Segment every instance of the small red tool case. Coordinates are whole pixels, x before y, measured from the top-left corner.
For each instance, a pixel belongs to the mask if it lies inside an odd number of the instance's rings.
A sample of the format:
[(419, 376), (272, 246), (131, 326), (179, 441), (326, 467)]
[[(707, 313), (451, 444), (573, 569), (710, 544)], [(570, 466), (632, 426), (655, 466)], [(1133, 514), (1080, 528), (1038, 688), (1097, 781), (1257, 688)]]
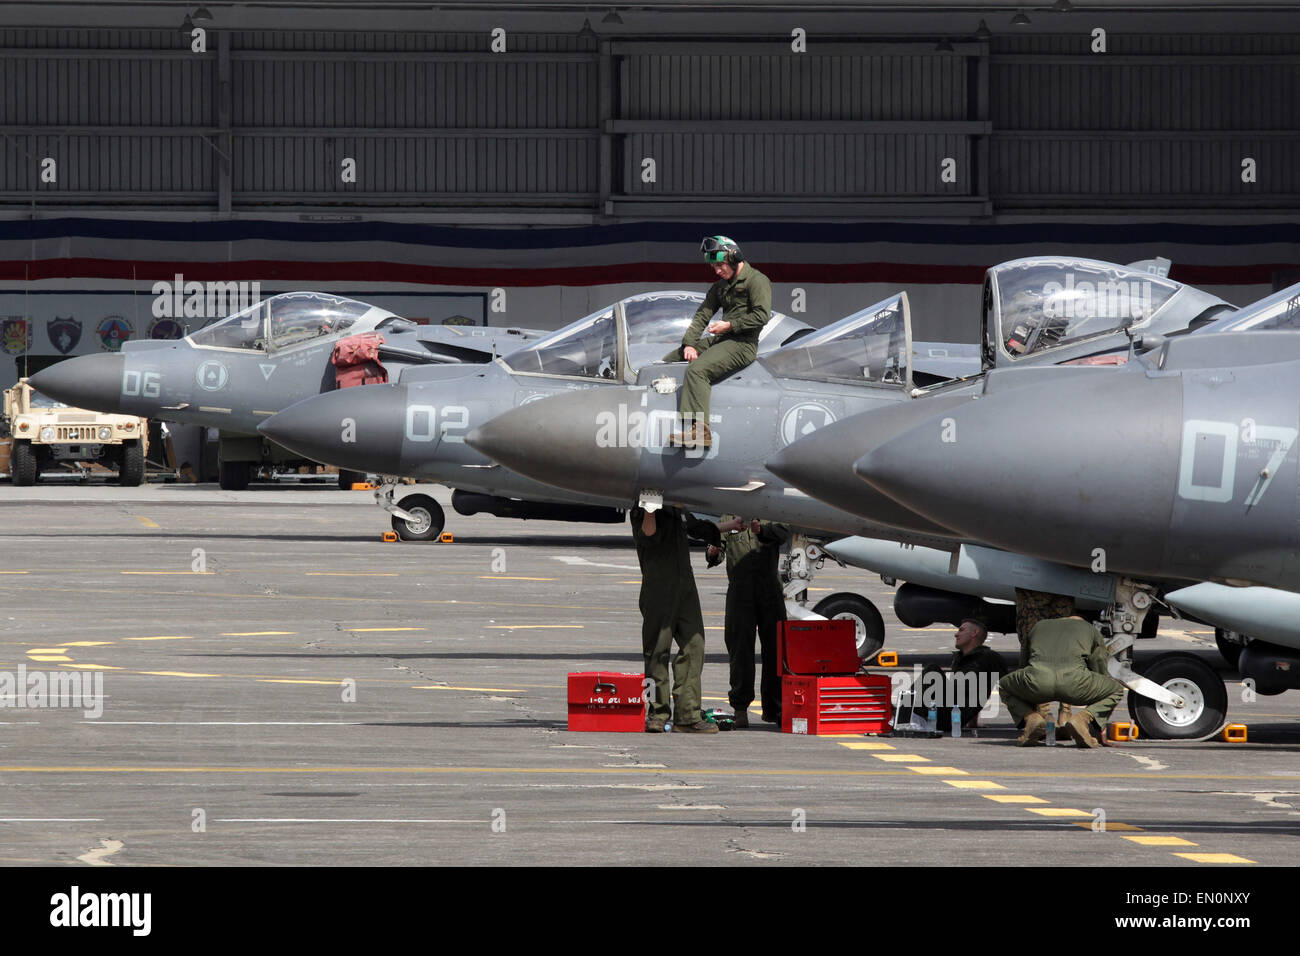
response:
[(606, 672), (579, 672), (568, 674), (568, 731), (645, 732), (644, 675)]
[(787, 621), (781, 624), (778, 635), (778, 654), (782, 671), (782, 732), (813, 735), (834, 734), (888, 733), (892, 726), (891, 681), (888, 676), (859, 673), (855, 628), (851, 620)]

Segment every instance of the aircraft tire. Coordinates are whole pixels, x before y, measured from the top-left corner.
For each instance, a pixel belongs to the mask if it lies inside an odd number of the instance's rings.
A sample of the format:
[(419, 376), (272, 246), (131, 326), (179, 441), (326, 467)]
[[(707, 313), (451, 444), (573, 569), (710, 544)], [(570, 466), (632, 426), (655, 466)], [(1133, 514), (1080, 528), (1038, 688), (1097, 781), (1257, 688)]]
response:
[(123, 445), (119, 467), (119, 483), (125, 487), (138, 487), (143, 481), (145, 472), (143, 447), (139, 442), (135, 441)]
[(15, 441), (12, 446), (10, 470), (12, 482), (15, 486), (33, 486), (36, 482), (39, 474), (37, 455), (29, 441)]
[(862, 660), (870, 659), (880, 650), (884, 643), (885, 629), (883, 618), (873, 603), (858, 594), (850, 592), (837, 592), (823, 599), (814, 607), (813, 612), (829, 619), (841, 619), (854, 621), (857, 633), (858, 656)]
[(1173, 739), (1192, 740), (1205, 739), (1222, 727), (1226, 719), (1228, 699), (1227, 688), (1215, 670), (1196, 656), (1184, 653), (1174, 653), (1161, 656), (1147, 666), (1142, 676), (1183, 696), (1190, 705), (1182, 714), (1168, 705), (1159, 703), (1130, 690), (1128, 701), (1129, 710), (1144, 736), (1151, 739)]
[(1241, 654), (1244, 647), (1243, 638), (1238, 633), (1219, 628), (1215, 628), (1215, 642), (1224, 660), (1233, 668), (1238, 668)]
[(219, 487), (223, 490), (239, 491), (247, 489), (250, 482), (251, 463), (247, 461), (220, 461), (219, 466)]
[(445, 525), (445, 513), (440, 504), (430, 496), (417, 494), (404, 497), (398, 504), (400, 508), (412, 514), (417, 520), (410, 522), (393, 514), (391, 520), (392, 528), (398, 535), (401, 540), (412, 541), (437, 540)]

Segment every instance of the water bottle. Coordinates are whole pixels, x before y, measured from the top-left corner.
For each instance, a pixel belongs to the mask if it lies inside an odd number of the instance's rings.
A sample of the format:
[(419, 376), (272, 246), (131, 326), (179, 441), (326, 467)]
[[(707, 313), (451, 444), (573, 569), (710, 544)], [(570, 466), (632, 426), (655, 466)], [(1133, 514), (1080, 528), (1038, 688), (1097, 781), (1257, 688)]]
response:
[(1045, 741), (1047, 746), (1055, 746), (1056, 742), (1056, 730), (1054, 721), (1049, 718), (1046, 724), (1046, 739)]
[(927, 731), (931, 734), (937, 734), (937, 709), (932, 705), (927, 712)]
[(673, 723), (671, 720), (665, 721), (664, 730), (665, 733), (671, 733), (673, 730)]
[(950, 713), (951, 725), (951, 737), (958, 738), (962, 736), (961, 715), (959, 707), (953, 706)]

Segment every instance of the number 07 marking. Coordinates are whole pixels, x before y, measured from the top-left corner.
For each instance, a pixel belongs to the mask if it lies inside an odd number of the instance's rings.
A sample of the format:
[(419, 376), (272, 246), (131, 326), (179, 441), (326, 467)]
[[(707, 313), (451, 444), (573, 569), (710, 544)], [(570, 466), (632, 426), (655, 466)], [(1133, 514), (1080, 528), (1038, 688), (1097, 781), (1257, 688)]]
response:
[[(1238, 441), (1238, 426), (1234, 423), (1200, 420), (1189, 420), (1184, 423), (1180, 463), (1178, 495), (1185, 499), (1221, 503), (1232, 501), (1236, 475)], [(1262, 473), (1243, 502), (1248, 506), (1256, 505), (1265, 493), (1300, 433), (1297, 429), (1283, 426), (1256, 426), (1255, 441), (1273, 441), (1277, 444)], [(1203, 437), (1221, 437), (1224, 442), (1221, 471), (1215, 484), (1198, 484), (1193, 482), (1195, 459)]]

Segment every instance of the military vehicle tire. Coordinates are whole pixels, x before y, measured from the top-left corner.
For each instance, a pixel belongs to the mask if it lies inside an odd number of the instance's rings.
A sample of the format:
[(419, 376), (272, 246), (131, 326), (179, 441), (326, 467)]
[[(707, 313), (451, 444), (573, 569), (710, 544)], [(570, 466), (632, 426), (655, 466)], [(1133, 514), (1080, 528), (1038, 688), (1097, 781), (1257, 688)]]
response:
[(219, 466), (219, 487), (223, 490), (246, 490), (250, 482), (251, 463), (247, 461), (220, 461)]
[(823, 599), (814, 607), (813, 612), (829, 619), (851, 620), (855, 623), (859, 659), (866, 660), (874, 656), (883, 645), (885, 634), (884, 621), (878, 609), (866, 598), (851, 592), (837, 592)]
[(30, 443), (26, 441), (15, 441), (12, 446), (10, 470), (12, 481), (15, 486), (31, 486), (36, 483), (39, 471), (38, 467), (37, 454)]
[(1130, 691), (1128, 701), (1129, 710), (1144, 736), (1153, 739), (1204, 739), (1222, 727), (1226, 719), (1228, 696), (1226, 686), (1215, 670), (1194, 655), (1183, 653), (1172, 653), (1158, 657), (1146, 667), (1142, 676), (1183, 696), (1189, 705), (1183, 712)]
[(143, 448), (139, 441), (124, 443), (122, 450), (119, 468), (119, 483), (126, 487), (136, 487), (142, 484), (145, 469)]
[(409, 522), (393, 514), (391, 521), (392, 528), (402, 540), (415, 541), (437, 540), (445, 525), (445, 514), (440, 504), (430, 496), (417, 494), (406, 496), (397, 503), (400, 508), (412, 514), (415, 520)]
[(1215, 628), (1215, 640), (1221, 655), (1228, 664), (1234, 668), (1238, 667), (1241, 654), (1245, 645), (1243, 637), (1236, 632), (1219, 628)]
[(338, 483), (340, 490), (349, 491), (354, 483), (364, 483), (367, 477), (365, 473), (352, 471), (340, 470), (338, 474)]

